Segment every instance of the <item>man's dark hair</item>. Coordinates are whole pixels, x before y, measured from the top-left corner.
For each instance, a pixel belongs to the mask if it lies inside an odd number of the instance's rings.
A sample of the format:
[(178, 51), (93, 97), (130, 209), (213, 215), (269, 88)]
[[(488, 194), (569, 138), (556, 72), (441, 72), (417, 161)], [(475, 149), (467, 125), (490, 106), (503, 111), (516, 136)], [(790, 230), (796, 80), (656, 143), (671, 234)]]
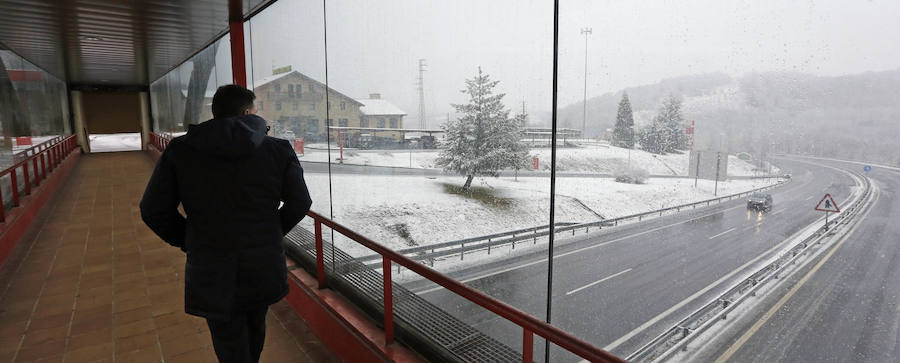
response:
[(256, 97), (253, 91), (239, 85), (232, 84), (219, 87), (213, 97), (212, 104), (212, 113), (214, 118), (219, 118), (237, 116), (242, 115), (245, 110), (252, 109)]

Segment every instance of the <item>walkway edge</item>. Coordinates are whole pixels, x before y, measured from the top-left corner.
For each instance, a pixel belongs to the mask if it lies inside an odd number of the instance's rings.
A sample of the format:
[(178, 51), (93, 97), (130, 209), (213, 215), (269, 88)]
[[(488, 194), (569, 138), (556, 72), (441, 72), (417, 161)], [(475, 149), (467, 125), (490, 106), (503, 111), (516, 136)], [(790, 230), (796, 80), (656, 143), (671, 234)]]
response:
[(35, 220), (41, 212), (43, 207), (59, 189), (60, 184), (66, 180), (74, 167), (80, 159), (81, 153), (76, 150), (72, 151), (54, 171), (38, 186), (33, 188), (31, 194), (22, 198), (20, 206), (11, 210), (7, 218), (7, 222), (3, 223), (4, 228), (0, 240), (0, 267), (4, 266), (7, 259), (13, 252), (23, 236), (32, 229)]
[(384, 333), (369, 317), (357, 309), (354, 304), (332, 289), (317, 289), (317, 280), (301, 268), (296, 268), (292, 260), (287, 260), (289, 270), (288, 275), (290, 291), (285, 299), (299, 316), (330, 351), (344, 361), (351, 362), (425, 362), (422, 358), (412, 351), (397, 343), (386, 345)]

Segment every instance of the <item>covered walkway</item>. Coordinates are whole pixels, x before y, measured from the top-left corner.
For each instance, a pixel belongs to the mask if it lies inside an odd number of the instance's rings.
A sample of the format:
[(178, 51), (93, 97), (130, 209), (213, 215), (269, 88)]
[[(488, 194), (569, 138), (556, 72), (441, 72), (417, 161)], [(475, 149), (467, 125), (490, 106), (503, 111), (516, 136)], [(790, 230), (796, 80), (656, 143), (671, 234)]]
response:
[[(144, 151), (84, 155), (61, 188), (0, 271), (0, 362), (23, 362), (43, 360), (74, 362), (108, 361), (125, 362), (193, 362), (216, 361), (205, 320), (183, 314), (184, 254), (158, 239), (141, 221), (138, 204), (153, 167), (153, 161)], [(262, 362), (327, 362), (335, 360), (288, 305), (283, 301), (271, 307), (268, 319), (268, 332)]]

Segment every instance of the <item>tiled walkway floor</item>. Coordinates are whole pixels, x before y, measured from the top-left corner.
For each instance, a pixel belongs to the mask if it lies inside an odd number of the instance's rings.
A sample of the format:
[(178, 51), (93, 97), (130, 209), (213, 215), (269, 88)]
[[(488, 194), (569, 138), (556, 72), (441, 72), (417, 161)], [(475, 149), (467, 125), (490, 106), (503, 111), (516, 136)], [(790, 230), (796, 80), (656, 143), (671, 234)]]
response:
[[(183, 313), (184, 253), (159, 240), (140, 220), (138, 204), (153, 167), (152, 161), (143, 151), (86, 155), (81, 159), (58, 196), (46, 206), (51, 211), (40, 223), (39, 231), (21, 242), (17, 253), (6, 263), (0, 276), (0, 362), (55, 361), (78, 362), (104, 361), (127, 362), (196, 362), (215, 361), (208, 330), (203, 319), (190, 316)], [(270, 308), (266, 342), (262, 357), (265, 362), (326, 362), (335, 361), (284, 301)]]

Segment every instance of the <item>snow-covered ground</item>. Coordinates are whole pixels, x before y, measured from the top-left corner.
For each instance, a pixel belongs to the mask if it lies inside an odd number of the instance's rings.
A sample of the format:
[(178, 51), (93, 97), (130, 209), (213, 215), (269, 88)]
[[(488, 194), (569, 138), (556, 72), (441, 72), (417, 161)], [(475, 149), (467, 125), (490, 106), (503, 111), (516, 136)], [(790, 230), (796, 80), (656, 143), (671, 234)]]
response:
[(107, 152), (128, 151), (141, 150), (141, 133), (119, 133), (117, 134), (90, 134), (89, 138), (90, 142), (90, 152)]
[[(435, 177), (333, 174), (331, 178), (334, 214), (336, 221), (378, 242), (395, 249), (432, 244), (547, 224), (550, 204), (549, 178), (488, 178), (478, 179), (472, 184), (493, 197), (477, 199), (448, 192), (447, 188), (462, 185), (463, 177)], [(608, 178), (588, 178), (573, 177), (557, 179), (557, 222), (587, 222), (600, 220), (597, 214), (609, 218), (653, 210), (675, 205), (713, 198), (713, 182), (704, 180), (694, 189), (692, 179), (652, 178), (642, 185), (617, 183)], [(326, 216), (330, 215), (328, 174), (309, 173), (305, 175), (313, 200), (313, 210)], [(757, 180), (734, 180), (718, 183), (718, 195), (732, 194), (763, 186), (773, 181)], [(338, 246), (355, 255), (372, 254), (360, 245), (338, 239)]]
[[(613, 147), (603, 143), (587, 143), (580, 147), (557, 148), (557, 170), (563, 172), (583, 172), (611, 174), (619, 169), (623, 169), (628, 165), (629, 149)], [(344, 148), (343, 155), (345, 164), (434, 169), (439, 150), (360, 150)], [(658, 155), (640, 150), (630, 150), (631, 165), (641, 165), (650, 175), (688, 175), (689, 153)], [(759, 175), (754, 165), (729, 155), (728, 176), (748, 176)], [(305, 154), (300, 156), (301, 161), (328, 162), (327, 144), (315, 144), (306, 146)], [(539, 170), (549, 172), (551, 148), (532, 148), (531, 155), (539, 158)], [(331, 161), (336, 161), (340, 156), (340, 150), (334, 147), (331, 151)]]

